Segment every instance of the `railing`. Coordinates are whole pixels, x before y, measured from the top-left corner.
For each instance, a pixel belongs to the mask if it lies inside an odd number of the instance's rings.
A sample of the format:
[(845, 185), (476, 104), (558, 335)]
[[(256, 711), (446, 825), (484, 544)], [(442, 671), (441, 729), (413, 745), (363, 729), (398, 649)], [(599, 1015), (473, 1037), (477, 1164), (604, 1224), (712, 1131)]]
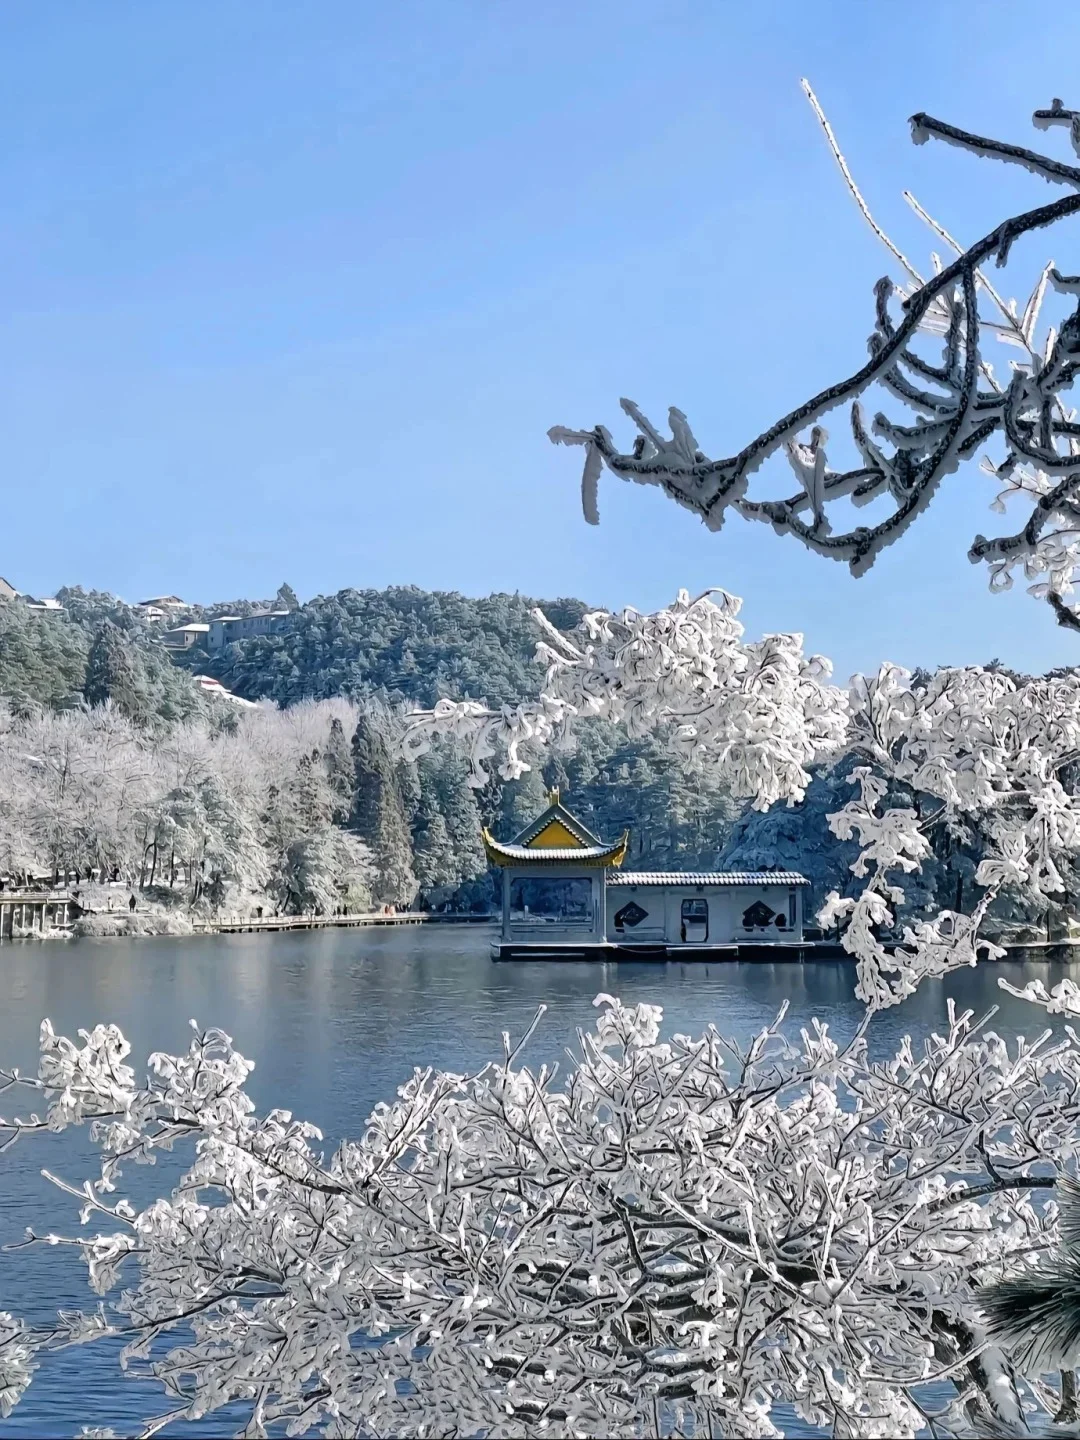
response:
[(194, 933), (228, 933), (323, 928), (350, 928), (437, 923), (460, 924), (489, 924), (499, 918), (493, 914), (413, 912), (367, 912), (343, 915), (226, 916), (219, 916), (193, 922)]

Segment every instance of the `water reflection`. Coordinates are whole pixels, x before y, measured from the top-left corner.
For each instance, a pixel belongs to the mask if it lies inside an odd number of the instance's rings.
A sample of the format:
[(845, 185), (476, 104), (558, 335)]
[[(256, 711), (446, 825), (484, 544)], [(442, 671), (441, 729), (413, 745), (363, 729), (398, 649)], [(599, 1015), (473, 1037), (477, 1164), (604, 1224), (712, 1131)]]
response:
[[(104, 1019), (117, 1022), (131, 1041), (138, 1068), (152, 1050), (186, 1048), (188, 1017), (224, 1028), (257, 1064), (250, 1086), (259, 1107), (281, 1106), (321, 1126), (329, 1141), (359, 1133), (374, 1103), (391, 1095), (417, 1064), (468, 1071), (501, 1054), (501, 1031), (521, 1035), (541, 1002), (549, 1009), (527, 1052), (530, 1063), (561, 1058), (579, 1028), (591, 1025), (597, 992), (664, 1006), (666, 1032), (699, 1033), (709, 1022), (743, 1042), (789, 1001), (789, 1023), (797, 1028), (816, 1014), (841, 1039), (850, 1034), (863, 1012), (853, 996), (854, 972), (849, 964), (588, 965), (491, 964), (486, 930), (438, 929), (330, 931), (283, 935), (5, 945), (0, 952), (0, 1063), (36, 1069), (38, 1023), (46, 1014), (66, 1034)], [(131, 1434), (145, 1415), (166, 1408), (157, 1389), (122, 1379), (114, 1357), (99, 1351), (76, 1350), (48, 1360), (26, 1399), (3, 1426), (4, 1436), (72, 1434), (91, 1421)], [(877, 1056), (894, 1048), (905, 1031), (919, 1036), (944, 1026), (947, 996), (978, 1013), (1000, 1004), (994, 1028), (1005, 1035), (1043, 1030), (1047, 1017), (998, 990), (997, 979), (1080, 977), (1080, 968), (1055, 965), (984, 967), (924, 986), (914, 998), (874, 1020), (869, 1041)], [(0, 1244), (22, 1239), (25, 1227), (67, 1229), (75, 1223), (74, 1209), (39, 1176), (43, 1164), (74, 1181), (91, 1172), (86, 1138), (73, 1134), (18, 1145), (0, 1158)], [(71, 1255), (44, 1250), (0, 1255), (0, 1306), (46, 1321), (58, 1306), (88, 1306), (93, 1300)], [(167, 1166), (125, 1176), (130, 1198), (141, 1205), (172, 1178)], [(165, 1435), (222, 1433), (219, 1417), (201, 1425), (169, 1428)]]

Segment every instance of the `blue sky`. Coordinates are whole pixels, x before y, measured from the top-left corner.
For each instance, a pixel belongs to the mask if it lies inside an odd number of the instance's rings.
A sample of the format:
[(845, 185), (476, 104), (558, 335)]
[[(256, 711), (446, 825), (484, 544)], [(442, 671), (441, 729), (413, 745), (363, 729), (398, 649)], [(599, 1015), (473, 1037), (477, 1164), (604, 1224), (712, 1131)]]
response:
[[(1042, 182), (937, 146), (912, 147), (906, 117), (917, 109), (1006, 138), (1064, 144), (1029, 130), (1030, 110), (1060, 94), (1074, 103), (1080, 15), (1058, 9), (1052, 43), (1018, 51), (1015, 5), (946, 3), (916, 12), (905, 3), (634, 3), (624, 0), (284, 3), (69, 4), (9, 4), (0, 21), (2, 175), (0, 375), (1, 573), (28, 592), (79, 582), (133, 599), (168, 591), (203, 600), (270, 594), (286, 578), (304, 598), (344, 587), (407, 583), (479, 594), (498, 589), (654, 608), (683, 587), (723, 586), (744, 597), (749, 632), (797, 628), (846, 675), (889, 658), (909, 665), (1003, 660), (1032, 669), (1080, 661), (1080, 644), (1022, 592), (993, 598), (965, 551), (976, 531), (991, 532), (990, 483), (973, 466), (950, 479), (925, 517), (864, 579), (737, 519), (715, 537), (657, 493), (602, 480), (599, 530), (579, 517), (579, 453), (550, 446), (550, 424), (621, 426), (617, 397), (629, 394), (658, 419), (679, 404), (710, 454), (729, 453), (785, 409), (861, 363), (883, 256), (848, 199), (797, 83), (809, 76), (880, 219), (924, 266), (932, 246), (899, 197), (906, 185), (962, 239), (1048, 196)], [(1080, 235), (1076, 224), (1017, 253), (1005, 287), (1024, 298), (1047, 251), (1075, 274)]]

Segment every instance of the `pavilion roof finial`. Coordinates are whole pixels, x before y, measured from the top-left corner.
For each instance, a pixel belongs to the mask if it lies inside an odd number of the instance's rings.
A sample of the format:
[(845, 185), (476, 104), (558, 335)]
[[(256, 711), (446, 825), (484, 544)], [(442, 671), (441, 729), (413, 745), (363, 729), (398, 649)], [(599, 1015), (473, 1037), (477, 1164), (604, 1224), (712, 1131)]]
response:
[(548, 803), (552, 806), (559, 805), (561, 796), (560, 787), (556, 785), (550, 788), (547, 794)]

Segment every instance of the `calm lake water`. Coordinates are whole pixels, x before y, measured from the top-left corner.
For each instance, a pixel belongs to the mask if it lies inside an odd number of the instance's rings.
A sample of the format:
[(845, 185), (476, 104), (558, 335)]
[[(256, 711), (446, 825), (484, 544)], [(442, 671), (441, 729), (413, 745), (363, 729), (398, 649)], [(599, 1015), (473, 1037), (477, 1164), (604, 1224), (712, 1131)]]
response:
[[(176, 939), (7, 944), (0, 949), (0, 1064), (36, 1072), (38, 1026), (44, 1016), (66, 1035), (101, 1021), (117, 1022), (131, 1042), (138, 1072), (151, 1051), (187, 1049), (189, 1017), (226, 1029), (243, 1053), (257, 1062), (249, 1087), (260, 1110), (278, 1106), (319, 1125), (329, 1143), (359, 1132), (374, 1103), (390, 1096), (416, 1065), (469, 1070), (501, 1054), (501, 1031), (521, 1035), (541, 1001), (550, 1007), (527, 1052), (531, 1062), (555, 1058), (594, 1017), (593, 999), (601, 991), (664, 1006), (665, 1030), (695, 1033), (708, 1024), (744, 1039), (770, 1020), (786, 998), (796, 1025), (816, 1014), (842, 1036), (851, 1033), (861, 1012), (853, 996), (853, 969), (841, 962), (686, 966), (493, 964), (488, 957), (489, 932), (483, 927), (411, 927)], [(120, 1435), (136, 1433), (147, 1418), (170, 1408), (156, 1384), (120, 1375), (114, 1350), (90, 1346), (47, 1357), (24, 1400), (0, 1427), (0, 1436), (73, 1436), (83, 1424), (109, 1425)], [(0, 1157), (0, 1245), (22, 1240), (26, 1228), (74, 1233), (78, 1206), (42, 1179), (43, 1166), (76, 1183), (94, 1172), (90, 1148), (79, 1132), (22, 1141)], [(999, 1033), (1038, 1033), (1046, 1016), (1000, 992), (997, 977), (1080, 978), (1080, 966), (984, 966), (923, 987), (916, 997), (875, 1022), (874, 1047), (885, 1052), (905, 1032), (927, 1033), (945, 1020), (947, 996), (980, 1012), (1000, 1002)], [(60, 1308), (94, 1308), (78, 1254), (56, 1248), (0, 1253), (0, 1307), (45, 1323)], [(144, 1205), (169, 1177), (167, 1172), (132, 1168), (124, 1178), (133, 1203)], [(161, 1435), (219, 1435), (233, 1427), (220, 1415), (200, 1425), (173, 1425)], [(0, 1099), (0, 1113), (31, 1109), (8, 1093)]]

